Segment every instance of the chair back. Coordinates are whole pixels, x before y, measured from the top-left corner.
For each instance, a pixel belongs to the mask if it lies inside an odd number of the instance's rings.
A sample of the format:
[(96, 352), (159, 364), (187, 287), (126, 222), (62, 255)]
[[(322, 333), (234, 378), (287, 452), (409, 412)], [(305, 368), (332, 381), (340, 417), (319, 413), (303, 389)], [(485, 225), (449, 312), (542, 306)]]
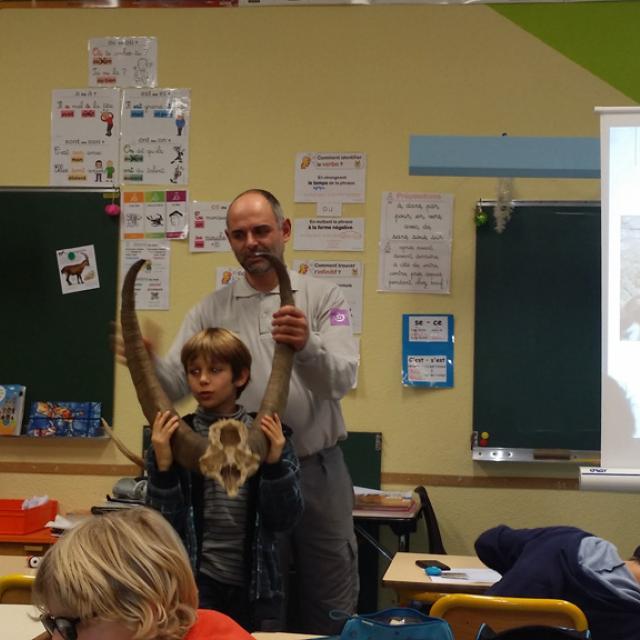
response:
[(428, 541), (428, 552), (434, 554), (446, 554), (441, 535), (436, 515), (425, 487), (420, 485), (413, 490), (419, 497), (421, 505), (421, 509), (425, 523)]
[(23, 574), (9, 574), (4, 576), (0, 576), (0, 604), (31, 604), (31, 589), (36, 576)]
[(495, 632), (526, 625), (543, 625), (565, 627), (583, 631), (589, 627), (584, 613), (575, 605), (564, 600), (533, 598), (517, 598), (463, 594), (450, 594), (438, 599), (431, 608), (430, 615), (445, 619), (452, 627), (456, 640), (474, 640), (482, 623), (487, 623)]

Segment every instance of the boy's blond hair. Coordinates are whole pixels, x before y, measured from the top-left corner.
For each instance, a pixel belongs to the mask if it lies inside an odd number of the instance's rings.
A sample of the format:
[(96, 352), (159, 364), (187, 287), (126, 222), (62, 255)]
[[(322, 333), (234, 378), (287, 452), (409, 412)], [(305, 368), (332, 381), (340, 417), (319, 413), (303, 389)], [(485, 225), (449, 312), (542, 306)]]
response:
[(190, 338), (184, 345), (181, 352), (181, 362), (187, 374), (190, 363), (200, 355), (209, 362), (219, 362), (229, 364), (232, 370), (232, 381), (237, 380), (245, 370), (250, 373), (246, 383), (237, 389), (238, 398), (249, 382), (252, 358), (248, 349), (238, 335), (231, 331), (223, 328), (209, 328), (199, 332)]
[(134, 632), (134, 640), (181, 640), (195, 621), (198, 602), (197, 589), (187, 554), (176, 532), (160, 513), (144, 507), (135, 507), (88, 518), (66, 533), (44, 556), (39, 567), (33, 589), (33, 603), (44, 612), (61, 611), (84, 620), (96, 619), (120, 623)]

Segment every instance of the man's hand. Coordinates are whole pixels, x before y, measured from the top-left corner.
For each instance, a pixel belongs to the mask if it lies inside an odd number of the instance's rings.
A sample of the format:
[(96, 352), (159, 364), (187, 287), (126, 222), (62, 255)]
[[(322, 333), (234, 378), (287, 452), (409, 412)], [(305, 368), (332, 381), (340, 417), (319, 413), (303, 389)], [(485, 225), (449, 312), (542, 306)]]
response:
[[(120, 324), (115, 322), (111, 322), (110, 345), (118, 363), (126, 366), (127, 362)], [(159, 325), (149, 320), (144, 320), (144, 332), (148, 337), (143, 336), (143, 343), (151, 358), (156, 351), (156, 346), (160, 343), (161, 330)]]
[(280, 420), (278, 415), (275, 413), (273, 417), (266, 415), (262, 417), (260, 427), (267, 438), (269, 442), (269, 450), (265, 460), (266, 463), (271, 464), (278, 462), (281, 457), (285, 442), (285, 438)]
[(158, 411), (154, 420), (152, 427), (151, 441), (154, 451), (156, 459), (156, 463), (159, 471), (167, 471), (171, 466), (173, 462), (173, 456), (170, 441), (173, 434), (179, 426), (179, 417), (173, 414), (169, 411), (162, 412)]
[(282, 307), (273, 314), (272, 331), (273, 338), (276, 342), (289, 345), (296, 351), (302, 350), (305, 346), (309, 337), (309, 328), (307, 318), (302, 310), (292, 305), (287, 305)]

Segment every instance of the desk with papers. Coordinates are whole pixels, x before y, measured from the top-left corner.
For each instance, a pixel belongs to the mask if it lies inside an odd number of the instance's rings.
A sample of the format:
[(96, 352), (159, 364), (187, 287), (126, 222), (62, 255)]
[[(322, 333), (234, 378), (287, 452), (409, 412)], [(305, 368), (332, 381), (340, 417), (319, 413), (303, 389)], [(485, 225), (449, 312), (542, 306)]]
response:
[[(416, 553), (407, 553), (397, 552), (382, 579), (382, 585), (393, 589), (396, 593), (400, 604), (405, 604), (411, 600), (433, 601), (445, 593), (461, 593), (482, 594), (500, 578), (499, 574), (490, 570), (475, 556), (442, 555), (438, 554)], [(416, 560), (436, 560), (446, 564), (458, 574), (468, 568), (468, 579), (452, 579), (446, 578), (446, 571), (444, 576), (436, 577), (428, 576), (423, 568), (416, 566)]]

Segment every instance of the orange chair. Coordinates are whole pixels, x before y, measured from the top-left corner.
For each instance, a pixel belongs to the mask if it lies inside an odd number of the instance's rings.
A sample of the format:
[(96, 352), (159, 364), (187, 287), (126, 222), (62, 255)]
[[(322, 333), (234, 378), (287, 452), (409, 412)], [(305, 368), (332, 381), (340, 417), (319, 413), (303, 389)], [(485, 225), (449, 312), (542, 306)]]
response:
[(545, 625), (563, 627), (584, 631), (589, 627), (584, 613), (575, 605), (564, 600), (533, 598), (518, 598), (464, 594), (449, 594), (437, 599), (431, 608), (430, 615), (445, 619), (450, 625), (457, 640), (474, 640), (482, 623), (486, 623), (495, 631), (501, 631), (515, 627), (527, 625)]
[(34, 575), (12, 574), (0, 576), (0, 604), (31, 604), (31, 591), (33, 583), (35, 579)]

